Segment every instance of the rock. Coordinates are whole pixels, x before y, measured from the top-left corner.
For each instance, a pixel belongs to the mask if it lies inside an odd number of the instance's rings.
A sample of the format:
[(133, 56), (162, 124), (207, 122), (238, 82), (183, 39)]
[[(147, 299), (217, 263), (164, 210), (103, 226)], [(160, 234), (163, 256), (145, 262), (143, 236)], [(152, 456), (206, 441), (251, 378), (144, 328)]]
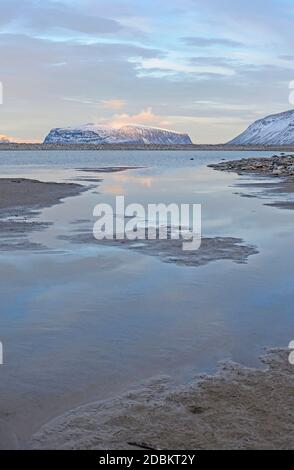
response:
[(171, 131), (164, 129), (156, 128), (140, 125), (126, 125), (119, 128), (94, 124), (87, 124), (74, 128), (56, 128), (51, 130), (45, 139), (44, 144), (92, 144), (113, 144), (117, 143), (138, 144), (177, 144), (186, 145), (193, 144), (188, 134)]
[(286, 155), (284, 154), (280, 156), (275, 155), (269, 158), (253, 158), (243, 159), (232, 161), (221, 162), (217, 164), (208, 165), (211, 167), (223, 171), (234, 171), (241, 174), (246, 173), (256, 173), (262, 175), (283, 176), (288, 177), (294, 175), (294, 155)]

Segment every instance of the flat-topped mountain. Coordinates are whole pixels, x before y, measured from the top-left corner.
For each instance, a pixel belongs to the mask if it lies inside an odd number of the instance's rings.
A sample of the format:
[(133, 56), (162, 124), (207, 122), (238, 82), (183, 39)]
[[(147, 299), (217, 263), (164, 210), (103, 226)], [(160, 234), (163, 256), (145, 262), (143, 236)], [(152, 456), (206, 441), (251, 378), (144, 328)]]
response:
[(290, 110), (282, 113), (271, 115), (256, 121), (252, 124), (241, 134), (228, 143), (230, 144), (237, 145), (252, 145), (256, 144), (269, 145), (289, 145), (294, 144), (294, 110)]
[(193, 144), (188, 134), (176, 132), (164, 129), (138, 125), (126, 125), (119, 128), (108, 126), (102, 126), (94, 124), (87, 124), (78, 127), (58, 128), (52, 129), (44, 140), (44, 144), (119, 144), (123, 143), (128, 144)]

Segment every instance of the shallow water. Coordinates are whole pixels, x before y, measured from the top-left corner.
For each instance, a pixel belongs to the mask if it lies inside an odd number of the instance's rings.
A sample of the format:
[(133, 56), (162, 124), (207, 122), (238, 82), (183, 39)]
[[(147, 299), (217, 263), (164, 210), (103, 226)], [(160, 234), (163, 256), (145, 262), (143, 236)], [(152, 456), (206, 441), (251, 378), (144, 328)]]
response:
[[(44, 245), (45, 251), (0, 251), (0, 338), (4, 347), (4, 365), (0, 367), (1, 419), (18, 437), (22, 445), (41, 424), (79, 404), (111, 397), (137, 383), (159, 374), (171, 375), (177, 381), (187, 380), (197, 373), (215, 370), (218, 361), (227, 358), (249, 365), (258, 365), (258, 357), (265, 346), (286, 346), (294, 336), (292, 267), (294, 262), (293, 245), (294, 212), (265, 206), (265, 199), (239, 196), (241, 191), (253, 196), (258, 190), (238, 188), (239, 183), (252, 182), (250, 178), (210, 170), (205, 165), (225, 158), (230, 159), (251, 156), (258, 152), (130, 152), (116, 151), (94, 152), (24, 152), (0, 152), (0, 176), (21, 176), (48, 181), (75, 181), (89, 186), (89, 190), (77, 196), (65, 199), (63, 203), (43, 210), (36, 220), (54, 223), (46, 229), (30, 234), (29, 240)], [(127, 202), (181, 202), (202, 204), (203, 236), (241, 237), (246, 244), (255, 244), (260, 254), (250, 256), (247, 264), (237, 264), (231, 261), (216, 261), (201, 267), (188, 267), (164, 263), (156, 256), (149, 256), (126, 249), (92, 243), (74, 243), (74, 235), (94, 224), (93, 209), (98, 202), (113, 202), (117, 194), (125, 196)], [(81, 168), (96, 168), (119, 165), (140, 166), (145, 167), (114, 173), (83, 172)], [(93, 183), (95, 178), (104, 180)]]

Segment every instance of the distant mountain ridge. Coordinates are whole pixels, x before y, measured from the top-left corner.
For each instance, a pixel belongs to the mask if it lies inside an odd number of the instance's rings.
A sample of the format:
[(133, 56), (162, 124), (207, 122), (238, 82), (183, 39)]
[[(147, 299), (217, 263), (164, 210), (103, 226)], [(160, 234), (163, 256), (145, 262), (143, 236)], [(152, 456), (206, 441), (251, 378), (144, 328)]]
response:
[(188, 134), (176, 132), (158, 128), (139, 125), (126, 125), (118, 128), (93, 124), (87, 124), (78, 127), (56, 128), (51, 130), (44, 140), (44, 144), (120, 144), (124, 143), (129, 144), (193, 144)]
[(240, 145), (255, 145), (259, 144), (266, 145), (289, 145), (294, 144), (294, 110), (290, 110), (288, 111), (271, 115), (256, 121), (252, 124), (242, 133), (227, 144)]

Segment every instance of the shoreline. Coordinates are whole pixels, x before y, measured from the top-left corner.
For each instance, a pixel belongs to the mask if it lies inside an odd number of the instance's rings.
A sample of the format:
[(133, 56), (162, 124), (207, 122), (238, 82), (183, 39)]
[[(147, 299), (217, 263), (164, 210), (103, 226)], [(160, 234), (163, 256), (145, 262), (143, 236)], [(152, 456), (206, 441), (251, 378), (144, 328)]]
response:
[[(293, 409), (293, 401), (290, 394), (293, 389), (293, 370), (287, 363), (288, 350), (277, 350), (271, 358), (268, 374), (264, 369), (249, 369), (238, 364), (223, 362), (218, 373), (211, 376), (203, 375), (191, 383), (175, 389), (168, 378), (152, 379), (146, 386), (131, 390), (110, 400), (80, 406), (61, 414), (40, 428), (28, 442), (16, 441), (13, 433), (9, 438), (8, 446), (25, 445), (32, 449), (63, 448), (108, 449), (138, 449), (140, 444), (146, 444), (155, 449), (173, 448), (178, 449), (192, 446), (196, 449), (215, 448), (261, 448), (271, 448), (275, 445), (279, 448), (294, 447), (293, 431), (289, 417)], [(59, 190), (71, 190), (84, 191), (84, 186), (65, 183), (44, 183), (18, 178), (9, 178), (13, 181), (21, 180), (33, 188), (33, 185), (58, 185)], [(273, 430), (267, 428), (267, 419), (272, 423)], [(122, 167), (113, 167), (111, 171), (122, 171)], [(16, 189), (21, 188), (20, 183), (15, 182)], [(106, 168), (98, 169), (96, 173), (100, 173)], [(2, 428), (2, 435), (7, 431)]]
[[(258, 157), (248, 158), (232, 161), (227, 161), (208, 165), (209, 168), (220, 171), (237, 173), (239, 176), (246, 175), (260, 178), (256, 183), (245, 184), (238, 186), (250, 188), (254, 187), (264, 189), (263, 194), (266, 194), (270, 196), (277, 196), (278, 194), (293, 195), (294, 191), (294, 155), (286, 155), (280, 156), (274, 155), (274, 156), (267, 158)], [(285, 199), (287, 200), (275, 201), (266, 203), (265, 205), (282, 209), (294, 209), (294, 201)], [(271, 178), (272, 182), (264, 182), (261, 178)]]
[(279, 156), (275, 155), (266, 158), (260, 157), (245, 158), (237, 160), (228, 161), (224, 161), (214, 164), (209, 164), (207, 167), (222, 171), (234, 172), (240, 175), (248, 174), (253, 175), (269, 177), (283, 177), (293, 181), (294, 179), (294, 155), (288, 155), (284, 154)]
[(183, 145), (145, 144), (54, 144), (32, 143), (10, 143), (6, 144), (2, 143), (0, 146), (0, 151), (22, 151), (26, 150), (35, 151), (96, 151), (104, 150), (137, 151), (162, 151), (166, 150), (171, 151), (242, 151), (253, 151), (286, 152), (294, 152), (294, 145), (240, 145), (218, 144), (187, 144)]
[(50, 421), (35, 433), (28, 444), (28, 448), (37, 450), (66, 449), (111, 450), (124, 450), (139, 449), (146, 445), (154, 450), (175, 449), (179, 450), (224, 449), (294, 449), (294, 400), (293, 391), (294, 381), (293, 366), (288, 362), (289, 350), (278, 348), (268, 350), (260, 361), (267, 367), (262, 369), (250, 368), (228, 361), (220, 362), (218, 371), (213, 375), (200, 374), (190, 384), (175, 387), (169, 377), (155, 377), (148, 382), (113, 399), (91, 403), (74, 409)]
[(32, 210), (40, 209), (59, 203), (61, 199), (78, 194), (85, 189), (82, 185), (71, 183), (42, 182), (38, 180), (26, 178), (15, 177), (13, 178), (0, 178), (0, 212), (14, 212), (19, 209)]
[(77, 195), (88, 189), (78, 184), (70, 183), (42, 182), (37, 180), (21, 178), (16, 177), (14, 178), (0, 178), (0, 251), (12, 249), (22, 250), (23, 249), (43, 249), (43, 246), (29, 241), (27, 237), (32, 231), (41, 230), (47, 228), (49, 224), (45, 222), (39, 222), (31, 220), (34, 217), (39, 214), (40, 210), (60, 203), (64, 198)]

